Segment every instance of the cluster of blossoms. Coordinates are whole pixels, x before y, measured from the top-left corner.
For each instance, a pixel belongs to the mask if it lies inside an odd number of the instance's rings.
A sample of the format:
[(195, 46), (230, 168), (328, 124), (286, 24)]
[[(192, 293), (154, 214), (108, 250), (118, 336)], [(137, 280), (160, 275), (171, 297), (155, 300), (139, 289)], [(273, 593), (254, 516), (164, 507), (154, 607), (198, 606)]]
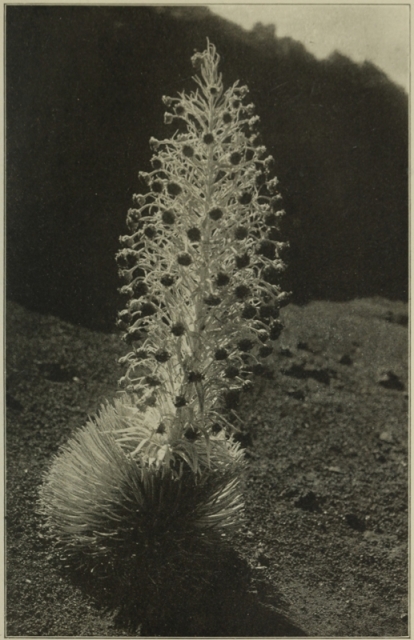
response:
[(134, 196), (135, 208), (129, 210), (127, 221), (131, 234), (121, 238), (122, 248), (117, 257), (120, 272), (127, 282), (122, 291), (131, 297), (118, 321), (132, 350), (122, 361), (128, 366), (121, 386), (133, 395), (138, 405), (153, 405), (157, 412), (156, 433), (168, 436), (172, 433), (195, 439), (197, 434), (214, 435), (226, 425), (221, 405), (233, 410), (239, 401), (240, 391), (249, 387), (251, 374), (267, 374), (266, 360), (282, 330), (278, 312), (288, 298), (278, 285), (284, 264), (280, 256), (285, 244), (280, 241), (279, 220), (284, 215), (276, 178), (269, 178), (273, 159), (260, 144), (256, 128), (258, 120), (252, 104), (243, 104), (249, 89), (236, 83), (225, 92), (218, 68), (219, 57), (211, 43), (205, 52), (195, 54), (191, 60), (201, 76), (194, 76), (199, 88), (188, 95), (180, 93), (177, 98), (163, 97), (168, 110), (164, 122), (176, 124), (178, 130), (167, 140), (151, 139), (153, 171), (139, 174), (147, 186), (145, 193)]

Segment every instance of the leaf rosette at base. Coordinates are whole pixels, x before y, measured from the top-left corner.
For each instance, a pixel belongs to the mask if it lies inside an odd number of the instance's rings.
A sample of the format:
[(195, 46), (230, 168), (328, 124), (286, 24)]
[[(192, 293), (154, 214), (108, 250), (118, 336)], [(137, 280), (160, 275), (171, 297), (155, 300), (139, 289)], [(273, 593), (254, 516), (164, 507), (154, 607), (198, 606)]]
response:
[(154, 422), (154, 409), (150, 408), (145, 413), (127, 404), (125, 397), (112, 405), (108, 404), (67, 442), (55, 458), (41, 490), (41, 508), (50, 534), (67, 557), (71, 556), (80, 563), (110, 566), (120, 556), (127, 554), (137, 564), (150, 549), (155, 550), (167, 543), (168, 548), (173, 544), (177, 552), (198, 540), (202, 546), (217, 542), (222, 533), (232, 529), (238, 522), (243, 505), (241, 487), (242, 452), (237, 445), (220, 433), (207, 439), (203, 437), (191, 440), (181, 438), (176, 441), (161, 433)]

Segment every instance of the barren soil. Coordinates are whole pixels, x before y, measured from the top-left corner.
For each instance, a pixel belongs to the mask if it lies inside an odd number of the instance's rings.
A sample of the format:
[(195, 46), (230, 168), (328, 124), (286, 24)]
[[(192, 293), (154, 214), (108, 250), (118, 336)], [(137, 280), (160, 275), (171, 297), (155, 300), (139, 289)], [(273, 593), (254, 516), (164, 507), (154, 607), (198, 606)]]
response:
[[(183, 635), (196, 636), (404, 636), (408, 633), (407, 572), (408, 513), (407, 508), (407, 409), (407, 305), (377, 298), (341, 303), (315, 302), (303, 307), (289, 305), (283, 312), (286, 327), (273, 357), (274, 379), (257, 379), (254, 391), (245, 396), (239, 412), (245, 423), (244, 443), (248, 463), (245, 486), (246, 506), (245, 522), (230, 544), (224, 560), (218, 560), (215, 583), (206, 588), (204, 603), (177, 602), (176, 616), (153, 612), (148, 620), (138, 618), (132, 607), (115, 608), (86, 584), (77, 583), (58, 565), (36, 515), (38, 489), (53, 454), (102, 402), (114, 395), (121, 370), (116, 362), (124, 348), (117, 334), (96, 333), (49, 316), (42, 316), (10, 302), (7, 320), (7, 636), (68, 636)], [(133, 596), (125, 591), (125, 603)]]

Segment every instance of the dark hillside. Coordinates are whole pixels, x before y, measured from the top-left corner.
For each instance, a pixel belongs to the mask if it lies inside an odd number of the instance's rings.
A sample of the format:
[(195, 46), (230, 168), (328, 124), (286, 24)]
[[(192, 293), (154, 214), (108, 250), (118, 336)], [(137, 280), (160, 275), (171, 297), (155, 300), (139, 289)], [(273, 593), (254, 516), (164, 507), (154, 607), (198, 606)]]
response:
[(192, 87), (190, 58), (195, 48), (203, 50), (207, 35), (222, 55), (222, 71), (227, 84), (239, 79), (248, 85), (262, 122), (263, 141), (274, 156), (288, 215), (285, 234), (291, 243), (289, 285), (299, 303), (314, 298), (337, 300), (376, 295), (405, 300), (407, 293), (407, 95), (372, 64), (356, 65), (339, 54), (319, 63), (295, 40), (275, 37), (272, 28), (259, 26), (250, 34), (212, 15), (207, 8), (180, 8), (116, 6), (7, 6), (6, 24), (7, 152), (7, 295), (25, 306), (99, 329), (112, 329), (119, 301), (114, 256), (132, 194), (139, 190), (137, 171), (149, 169), (149, 136), (166, 136), (161, 96)]

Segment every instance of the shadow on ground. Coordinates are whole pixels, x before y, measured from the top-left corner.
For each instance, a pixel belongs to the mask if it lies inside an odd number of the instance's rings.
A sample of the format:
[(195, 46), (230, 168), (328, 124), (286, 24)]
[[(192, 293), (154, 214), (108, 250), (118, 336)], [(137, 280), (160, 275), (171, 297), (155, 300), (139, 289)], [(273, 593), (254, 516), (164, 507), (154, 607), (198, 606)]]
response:
[(168, 568), (161, 568), (163, 580), (150, 588), (141, 581), (130, 564), (128, 573), (116, 571), (106, 576), (91, 575), (90, 570), (82, 571), (71, 569), (69, 575), (75, 586), (80, 588), (86, 596), (91, 597), (99, 608), (114, 612), (114, 624), (117, 631), (144, 636), (194, 636), (215, 637), (219, 636), (262, 637), (302, 637), (308, 634), (289, 618), (287, 603), (282, 596), (262, 580), (257, 579), (246, 561), (234, 550), (229, 548), (206, 560), (205, 572), (199, 570), (190, 578), (187, 573), (184, 587), (183, 579), (168, 574)]

